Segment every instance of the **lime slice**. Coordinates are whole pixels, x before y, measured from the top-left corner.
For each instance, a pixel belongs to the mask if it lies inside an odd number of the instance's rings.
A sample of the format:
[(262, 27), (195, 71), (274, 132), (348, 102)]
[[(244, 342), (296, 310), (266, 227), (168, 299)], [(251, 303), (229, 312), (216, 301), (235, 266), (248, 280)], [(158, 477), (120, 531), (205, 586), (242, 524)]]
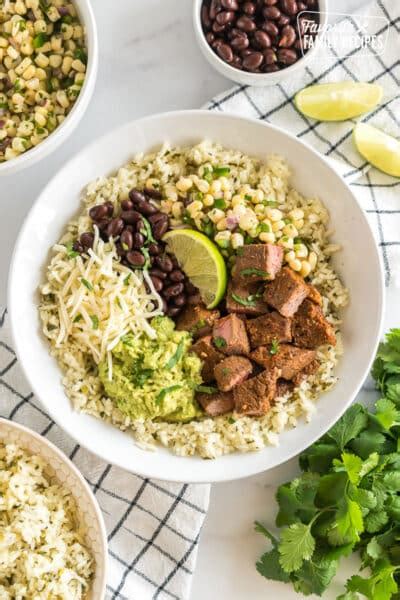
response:
[(298, 92), (295, 98), (295, 105), (300, 112), (311, 118), (322, 121), (341, 121), (353, 118), (371, 110), (381, 101), (383, 93), (382, 89), (379, 85), (367, 83), (347, 82), (339, 82), (316, 85), (308, 87)]
[(354, 141), (357, 149), (362, 156), (370, 163), (377, 168), (385, 173), (396, 177), (400, 177), (400, 141), (395, 138), (372, 126), (364, 123), (359, 123), (353, 130)]
[(167, 233), (163, 238), (167, 245), (168, 250), (175, 255), (181, 267), (193, 285), (199, 289), (202, 299), (208, 308), (214, 308), (222, 299), (226, 290), (227, 280), (227, 269), (223, 258), (216, 245), (212, 242), (203, 234), (194, 230), (184, 229), (177, 229)]

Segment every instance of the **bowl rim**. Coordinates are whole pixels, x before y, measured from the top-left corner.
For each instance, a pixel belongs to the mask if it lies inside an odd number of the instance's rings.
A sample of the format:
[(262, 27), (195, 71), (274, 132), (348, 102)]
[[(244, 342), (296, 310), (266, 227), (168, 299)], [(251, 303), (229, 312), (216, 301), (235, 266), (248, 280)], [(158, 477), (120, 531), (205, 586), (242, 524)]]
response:
[[(255, 124), (266, 129), (271, 129), (306, 148), (317, 160), (322, 161), (325, 165), (343, 184), (348, 190), (360, 212), (360, 217), (366, 226), (375, 253), (379, 283), (378, 297), (379, 317), (376, 322), (373, 336), (374, 342), (370, 348), (370, 357), (366, 364), (361, 376), (354, 386), (352, 393), (348, 395), (347, 399), (334, 419), (327, 421), (319, 433), (311, 435), (303, 449), (291, 452), (284, 459), (275, 465), (264, 468), (255, 465), (238, 474), (231, 474), (226, 471), (215, 479), (202, 475), (198, 475), (194, 478), (186, 478), (165, 476), (156, 469), (142, 468), (140, 462), (135, 464), (133, 470), (127, 469), (126, 465), (107, 456), (107, 445), (102, 450), (95, 450), (84, 440), (76, 438), (73, 428), (59, 421), (55, 410), (50, 410), (48, 406), (44, 405), (46, 411), (59, 426), (79, 444), (105, 461), (140, 476), (166, 481), (186, 483), (207, 483), (231, 481), (245, 478), (268, 470), (286, 462), (296, 456), (305, 448), (310, 446), (330, 429), (352, 403), (359, 392), (369, 373), (379, 344), (383, 328), (386, 292), (383, 265), (377, 242), (367, 217), (346, 180), (333, 168), (331, 162), (306, 142), (298, 138), (293, 134), (279, 127), (258, 119), (243, 117), (230, 113), (218, 112), (201, 109), (188, 110), (159, 113), (130, 121), (115, 128), (85, 146), (79, 153), (89, 152), (99, 144), (108, 138), (111, 140), (126, 128), (134, 125), (138, 126), (154, 119), (164, 118), (168, 119), (186, 115), (190, 117), (205, 116), (211, 118), (233, 120)], [(15, 331), (14, 321), (18, 322), (18, 316), (14, 309), (13, 297), (15, 264), (32, 214), (54, 179), (76, 159), (77, 155), (69, 159), (45, 186), (31, 207), (20, 230), (13, 252), (10, 264), (7, 292), (7, 304), (10, 316), (11, 334), (15, 351), (25, 376), (37, 398), (41, 401), (41, 397), (31, 379), (27, 368), (21, 358), (22, 354), (19, 340)], [(116, 171), (114, 167), (107, 175)], [(99, 172), (98, 176), (105, 175)]]
[[(201, 8), (204, 0), (194, 0), (193, 7), (193, 24), (197, 41), (205, 57), (211, 66), (221, 74), (233, 81), (250, 85), (272, 85), (280, 82), (302, 68), (306, 66), (307, 62), (311, 61), (318, 51), (319, 46), (321, 42), (321, 34), (316, 35), (317, 42), (314, 47), (293, 64), (277, 72), (267, 73), (254, 73), (246, 71), (233, 67), (221, 59), (212, 49), (205, 38), (201, 20)], [(319, 0), (319, 7), (318, 11), (323, 15), (320, 23), (324, 28), (328, 22), (329, 0)]]
[[(85, 80), (77, 99), (72, 108), (62, 123), (46, 138), (36, 146), (14, 158), (9, 161), (0, 162), (0, 177), (15, 174), (16, 172), (30, 167), (56, 150), (66, 140), (76, 127), (86, 111), (93, 94), (96, 82), (98, 69), (98, 59), (99, 51), (97, 25), (92, 6), (90, 0), (74, 0), (80, 16), (82, 23), (85, 28), (85, 34), (88, 50), (88, 60)], [(82, 14), (82, 10), (78, 3), (83, 4), (87, 13), (87, 17), (84, 21)]]
[[(107, 534), (105, 526), (104, 518), (97, 500), (90, 487), (83, 475), (67, 455), (52, 442), (42, 435), (26, 426), (6, 418), (0, 416), (0, 430), (3, 425), (22, 432), (28, 436), (33, 438), (41, 445), (45, 446), (65, 464), (71, 472), (75, 474), (91, 505), (97, 520), (97, 525), (101, 535), (102, 543), (101, 553), (103, 557), (103, 567), (100, 580), (102, 595), (102, 599), (105, 595), (108, 572), (108, 551)], [(29, 448), (24, 449), (31, 453)], [(68, 489), (63, 483), (62, 485)], [(70, 490), (73, 495), (73, 490)], [(57, 478), (57, 474), (54, 476)]]

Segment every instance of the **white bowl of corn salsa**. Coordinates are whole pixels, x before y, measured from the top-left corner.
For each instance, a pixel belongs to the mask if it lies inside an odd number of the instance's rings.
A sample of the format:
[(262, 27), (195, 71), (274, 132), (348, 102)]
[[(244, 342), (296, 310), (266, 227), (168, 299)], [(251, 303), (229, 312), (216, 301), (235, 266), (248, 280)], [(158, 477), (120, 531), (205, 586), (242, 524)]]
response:
[(5, 0), (0, 7), (0, 175), (9, 174), (30, 166), (56, 149), (70, 134), (83, 116), (93, 92), (97, 73), (98, 59), (98, 47), (96, 26), (92, 9), (89, 0)]

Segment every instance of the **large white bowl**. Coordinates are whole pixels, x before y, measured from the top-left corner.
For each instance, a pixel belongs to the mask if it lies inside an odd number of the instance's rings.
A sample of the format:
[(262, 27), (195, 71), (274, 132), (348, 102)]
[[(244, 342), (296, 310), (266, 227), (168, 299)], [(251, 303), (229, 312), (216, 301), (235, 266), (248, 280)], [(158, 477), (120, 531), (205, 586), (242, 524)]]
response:
[(65, 141), (74, 130), (83, 116), (90, 102), (95, 86), (98, 68), (98, 43), (96, 22), (90, 0), (74, 0), (81, 22), (85, 28), (88, 54), (88, 60), (84, 84), (78, 97), (73, 107), (63, 122), (42, 142), (33, 148), (11, 160), (0, 163), (0, 176), (13, 174), (25, 168), (28, 168), (54, 151)]
[[(236, 479), (269, 469), (286, 461), (311, 444), (336, 421), (353, 400), (369, 371), (381, 331), (384, 300), (384, 285), (378, 249), (367, 220), (350, 189), (324, 158), (301, 141), (271, 125), (230, 115), (203, 111), (186, 111), (153, 116), (125, 125), (88, 146), (61, 169), (45, 188), (28, 215), (17, 242), (10, 272), (8, 304), (16, 351), (32, 388), (54, 420), (81, 444), (104, 459), (125, 469), (145, 476), (174, 481), (209, 482)], [(336, 256), (335, 265), (350, 293), (351, 301), (344, 314), (343, 331), (345, 352), (337, 371), (339, 380), (334, 389), (322, 396), (318, 404), (318, 409), (310, 424), (300, 423), (297, 428), (282, 434), (280, 448), (268, 447), (257, 453), (227, 455), (212, 461), (199, 458), (180, 458), (163, 449), (153, 452), (144, 451), (135, 445), (130, 435), (122, 432), (100, 420), (74, 412), (63, 390), (60, 371), (54, 359), (50, 356), (48, 344), (41, 334), (37, 308), (39, 299), (37, 288), (42, 279), (49, 256), (49, 249), (60, 237), (67, 223), (80, 209), (80, 193), (86, 184), (98, 176), (110, 174), (139, 151), (147, 152), (165, 141), (175, 144), (192, 144), (207, 137), (248, 154), (265, 158), (268, 153), (278, 153), (286, 157), (293, 171), (293, 184), (305, 194), (319, 196), (330, 210), (335, 241), (343, 245), (343, 251)]]
[(40, 456), (45, 462), (47, 466), (47, 475), (72, 493), (76, 503), (79, 521), (85, 532), (85, 542), (95, 560), (95, 574), (87, 600), (104, 600), (107, 577), (107, 537), (103, 517), (96, 500), (84, 478), (70, 460), (55, 446), (45, 438), (23, 426), (5, 419), (0, 418), (0, 442), (7, 444), (16, 444), (32, 454)]

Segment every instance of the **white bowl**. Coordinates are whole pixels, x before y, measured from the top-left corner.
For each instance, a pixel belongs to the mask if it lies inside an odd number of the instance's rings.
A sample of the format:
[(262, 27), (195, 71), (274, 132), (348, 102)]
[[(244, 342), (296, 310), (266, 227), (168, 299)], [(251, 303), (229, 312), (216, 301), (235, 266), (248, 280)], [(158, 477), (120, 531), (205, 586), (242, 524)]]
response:
[(107, 577), (107, 537), (103, 518), (96, 500), (84, 478), (70, 460), (55, 446), (45, 438), (23, 426), (5, 419), (0, 418), (0, 441), (6, 444), (10, 443), (18, 445), (30, 453), (41, 457), (46, 463), (48, 467), (47, 472), (49, 476), (71, 492), (75, 500), (80, 523), (83, 527), (85, 532), (85, 542), (95, 560), (95, 574), (87, 600), (104, 600)]
[[(84, 149), (64, 166), (45, 188), (29, 213), (17, 242), (10, 270), (8, 303), (16, 351), (32, 388), (52, 418), (77, 441), (105, 460), (135, 473), (154, 478), (176, 481), (209, 482), (235, 479), (270, 469), (297, 454), (312, 443), (336, 421), (353, 400), (369, 371), (380, 335), (384, 300), (384, 284), (378, 249), (366, 217), (348, 186), (322, 156), (305, 144), (289, 134), (264, 122), (246, 119), (226, 114), (203, 111), (185, 111), (158, 115), (129, 123), (101, 138)], [(343, 251), (336, 255), (335, 265), (350, 293), (351, 301), (344, 314), (343, 333), (346, 350), (338, 368), (339, 381), (333, 389), (321, 397), (316, 414), (310, 424), (300, 423), (297, 428), (282, 433), (280, 447), (268, 447), (257, 453), (228, 455), (212, 461), (194, 457), (180, 458), (163, 449), (147, 453), (134, 444), (131, 436), (98, 419), (74, 412), (61, 384), (61, 373), (40, 330), (37, 289), (49, 259), (49, 249), (60, 237), (67, 223), (81, 209), (79, 196), (86, 184), (101, 175), (110, 174), (125, 163), (138, 151), (150, 151), (165, 141), (175, 144), (193, 144), (205, 138), (210, 138), (232, 148), (263, 158), (270, 152), (285, 155), (293, 171), (293, 180), (296, 187), (307, 196), (319, 196), (331, 212), (334, 241), (343, 244)]]
[[(195, 35), (200, 48), (204, 56), (213, 68), (222, 75), (235, 82), (244, 85), (263, 87), (277, 84), (285, 80), (289, 80), (293, 74), (305, 69), (308, 64), (313, 60), (318, 53), (318, 49), (320, 42), (320, 37), (318, 34), (314, 47), (307, 52), (304, 56), (291, 66), (276, 72), (262, 74), (253, 73), (241, 70), (231, 66), (220, 58), (209, 45), (204, 34), (201, 21), (201, 7), (204, 0), (194, 0), (193, 5), (193, 22)], [(320, 24), (323, 32), (328, 20), (328, 0), (319, 0), (320, 20)]]
[(0, 176), (13, 174), (23, 169), (31, 166), (44, 158), (57, 149), (70, 135), (76, 127), (83, 116), (91, 99), (94, 89), (97, 75), (98, 65), (98, 49), (97, 28), (90, 0), (73, 0), (76, 7), (82, 24), (85, 28), (86, 32), (86, 39), (88, 54), (88, 58), (85, 81), (80, 93), (73, 107), (63, 122), (41, 143), (26, 152), (11, 160), (0, 163)]

